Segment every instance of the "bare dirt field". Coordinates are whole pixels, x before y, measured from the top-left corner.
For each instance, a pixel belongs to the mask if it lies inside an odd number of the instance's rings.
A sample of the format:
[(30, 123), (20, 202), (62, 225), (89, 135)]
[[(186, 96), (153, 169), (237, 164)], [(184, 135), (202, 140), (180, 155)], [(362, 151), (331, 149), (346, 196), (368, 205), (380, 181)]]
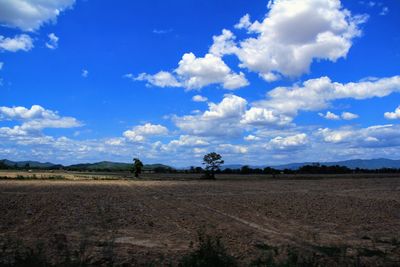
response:
[(225, 175), (223, 180), (211, 181), (187, 180), (183, 181), (79, 180), (0, 180), (0, 248), (5, 256), (20, 246), (36, 248), (40, 243), (50, 258), (56, 263), (61, 251), (79, 251), (79, 257), (86, 257), (101, 266), (101, 258), (108, 254), (116, 263), (137, 266), (161, 266), (177, 262), (181, 256), (190, 252), (200, 229), (213, 236), (220, 236), (229, 254), (236, 258), (240, 266), (247, 266), (264, 255), (267, 248), (275, 247), (277, 251), (289, 247), (294, 248), (305, 255), (311, 254), (328, 259), (323, 266), (345, 266), (344, 256), (356, 259), (352, 266), (400, 266), (400, 177), (358, 179), (352, 178), (308, 179), (235, 179), (229, 180)]

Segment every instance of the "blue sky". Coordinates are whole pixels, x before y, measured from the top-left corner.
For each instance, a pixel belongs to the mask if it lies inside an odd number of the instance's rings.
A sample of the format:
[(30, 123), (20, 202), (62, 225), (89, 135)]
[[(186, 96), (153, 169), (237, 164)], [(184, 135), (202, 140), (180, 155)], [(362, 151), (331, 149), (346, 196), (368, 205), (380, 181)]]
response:
[(48, 161), (65, 164), (106, 160), (130, 162), (133, 157), (140, 157), (146, 163), (160, 162), (176, 166), (200, 165), (203, 154), (213, 151), (221, 153), (227, 163), (270, 165), (302, 161), (329, 161), (356, 158), (400, 158), (400, 2), (395, 0), (379, 1), (298, 0), (175, 1), (13, 0), (0, 0), (0, 159)]

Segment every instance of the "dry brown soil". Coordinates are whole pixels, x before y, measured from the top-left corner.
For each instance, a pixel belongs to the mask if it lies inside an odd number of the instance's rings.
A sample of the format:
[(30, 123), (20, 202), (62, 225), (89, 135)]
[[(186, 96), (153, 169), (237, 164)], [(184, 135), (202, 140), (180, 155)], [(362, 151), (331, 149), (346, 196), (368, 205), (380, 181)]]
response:
[(386, 262), (399, 263), (400, 217), (400, 178), (380, 178), (363, 179), (281, 180), (267, 180), (253, 179), (205, 181), (131, 181), (127, 180), (105, 181), (92, 181), (0, 180), (0, 240), (3, 246), (14, 247), (10, 242), (20, 242), (27, 246), (43, 243), (51, 255), (57, 257), (55, 252), (63, 246), (69, 246), (74, 249), (84, 246), (85, 254), (93, 256), (104, 254), (109, 244), (113, 249), (112, 256), (131, 265), (144, 265), (153, 260), (157, 265), (170, 261), (174, 262), (189, 251), (191, 242), (196, 240), (197, 230), (202, 229), (211, 235), (220, 235), (228, 251), (244, 266), (263, 254), (263, 244), (279, 247), (292, 246), (305, 251), (331, 255), (329, 248), (342, 247), (346, 255), (361, 253), (368, 265), (384, 265), (379, 257), (384, 257)]

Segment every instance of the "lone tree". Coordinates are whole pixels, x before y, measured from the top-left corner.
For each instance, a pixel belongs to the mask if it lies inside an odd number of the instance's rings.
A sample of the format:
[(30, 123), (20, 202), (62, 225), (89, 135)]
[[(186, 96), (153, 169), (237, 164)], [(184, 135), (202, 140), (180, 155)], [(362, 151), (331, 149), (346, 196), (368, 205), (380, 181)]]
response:
[(205, 165), (206, 173), (206, 174), (205, 178), (211, 179), (215, 179), (215, 172), (220, 169), (220, 167), (224, 162), (220, 154), (213, 152), (212, 153), (206, 154), (203, 158), (203, 164)]
[(133, 166), (134, 176), (137, 178), (141, 174), (143, 166), (144, 166), (142, 162), (138, 158), (134, 158), (133, 161)]

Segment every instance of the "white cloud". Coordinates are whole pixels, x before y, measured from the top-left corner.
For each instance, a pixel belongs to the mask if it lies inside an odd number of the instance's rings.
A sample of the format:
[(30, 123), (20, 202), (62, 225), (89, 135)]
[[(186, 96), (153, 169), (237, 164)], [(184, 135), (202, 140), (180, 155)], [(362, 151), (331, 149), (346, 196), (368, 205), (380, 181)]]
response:
[(226, 95), (222, 101), (217, 104), (213, 103), (209, 103), (209, 109), (203, 113), (198, 115), (188, 115), (181, 117), (174, 116), (173, 120), (177, 127), (186, 132), (195, 135), (219, 136), (220, 135), (226, 136), (239, 134), (242, 130), (239, 122), (246, 110), (247, 102), (245, 99), (234, 95)]
[(87, 78), (89, 74), (89, 71), (86, 69), (82, 69), (81, 75), (83, 78)]
[(105, 144), (113, 146), (120, 146), (124, 145), (124, 139), (122, 138), (112, 138), (105, 140)]
[(222, 152), (223, 153), (240, 154), (244, 154), (248, 153), (248, 147), (241, 145), (225, 144), (222, 144), (218, 145), (218, 151)]
[(384, 117), (387, 119), (393, 120), (396, 119), (400, 119), (400, 106), (396, 108), (394, 112), (386, 112), (384, 113)]
[(247, 141), (256, 141), (260, 140), (260, 138), (256, 136), (250, 134), (250, 135), (244, 137), (244, 140)]
[(200, 95), (196, 95), (192, 97), (192, 101), (197, 102), (204, 102), (208, 101), (208, 98)]
[(222, 57), (224, 55), (234, 54), (237, 50), (237, 47), (235, 41), (236, 38), (232, 32), (228, 30), (224, 29), (223, 30), (221, 35), (213, 36), (213, 43), (209, 50), (209, 53), (214, 55), (218, 57)]
[(292, 117), (262, 108), (253, 107), (247, 108), (248, 103), (245, 99), (234, 95), (229, 94), (224, 96), (224, 97), (220, 103), (208, 103), (209, 109), (201, 113), (194, 115), (188, 115), (180, 117), (176, 116), (173, 117), (173, 121), (178, 128), (185, 132), (193, 135), (208, 136), (237, 136), (242, 132), (248, 129), (253, 128), (269, 126), (275, 128), (277, 127), (290, 126), (292, 121)]
[(208, 85), (215, 84), (222, 84), (223, 88), (233, 90), (242, 87), (247, 86), (248, 82), (242, 72), (238, 74), (231, 71), (231, 69), (223, 62), (221, 58), (212, 54), (206, 54), (205, 57), (201, 58), (196, 57), (193, 53), (188, 53), (183, 55), (182, 59), (179, 63), (179, 67), (175, 70), (184, 87), (189, 90), (194, 89), (199, 89)]
[(4, 26), (19, 28), (24, 31), (33, 31), (38, 29), (45, 23), (50, 21), (54, 22), (59, 14), (74, 4), (75, 0), (42, 0), (38, 1), (26, 0), (0, 0), (0, 24)]
[(376, 125), (364, 128), (359, 128), (345, 127), (338, 129), (321, 128), (317, 132), (317, 136), (321, 136), (325, 142), (330, 143), (338, 144), (342, 143), (347, 145), (349, 147), (391, 147), (400, 145), (400, 125), (395, 125), (390, 124), (386, 125)]
[(14, 107), (6, 107), (4, 106), (0, 107), (0, 121), (1, 119), (14, 120), (20, 120), (43, 119), (55, 119), (59, 118), (59, 116), (56, 112), (49, 110), (44, 109), (44, 108), (39, 105), (34, 105), (29, 109), (20, 106)]
[(240, 97), (233, 95), (226, 95), (222, 101), (219, 104), (209, 103), (209, 110), (204, 112), (202, 116), (206, 119), (223, 119), (236, 118), (240, 116), (244, 113), (246, 109), (247, 101)]
[(181, 83), (177, 81), (175, 77), (170, 73), (165, 71), (161, 71), (153, 75), (145, 74), (147, 73), (142, 73), (135, 77), (131, 74), (127, 74), (123, 77), (130, 78), (133, 80), (140, 81), (147, 81), (149, 85), (153, 85), (155, 86), (164, 88), (165, 87), (181, 87), (182, 85)]
[(191, 135), (180, 135), (179, 138), (171, 141), (167, 144), (164, 145), (162, 144), (159, 146), (161, 150), (171, 152), (177, 151), (184, 148), (195, 148), (204, 147), (210, 145), (210, 143), (204, 137), (200, 137)]
[(318, 115), (326, 119), (331, 120), (340, 120), (340, 116), (333, 113), (329, 111), (328, 110), (326, 114), (320, 113), (318, 113)]
[(287, 125), (291, 123), (292, 119), (291, 117), (282, 114), (278, 114), (274, 111), (263, 108), (253, 107), (246, 111), (241, 121), (241, 123), (245, 124), (258, 125)]
[(259, 35), (241, 41), (236, 53), (241, 62), (240, 66), (259, 73), (265, 77), (271, 76), (271, 73), (277, 72), (285, 76), (298, 76), (309, 71), (311, 63), (315, 60), (322, 59), (335, 61), (346, 56), (352, 44), (353, 38), (362, 35), (358, 25), (366, 21), (366, 16), (352, 16), (348, 10), (343, 9), (339, 0), (278, 0), (271, 2), (269, 11), (262, 22), (256, 21), (250, 25), (249, 17), (245, 15), (235, 27), (240, 28), (247, 28), (250, 32)]
[(45, 109), (38, 105), (34, 105), (29, 109), (20, 106), (16, 107), (0, 107), (0, 121), (3, 120), (22, 121), (21, 125), (14, 126), (13, 128), (5, 127), (2, 128), (3, 134), (6, 133), (13, 135), (13, 134), (20, 135), (26, 135), (32, 132), (39, 131), (46, 128), (70, 128), (79, 127), (83, 125), (80, 121), (72, 117), (64, 117), (60, 116), (57, 112)]
[(28, 132), (22, 129), (18, 126), (14, 126), (13, 128), (7, 127), (0, 127), (0, 136), (5, 137), (23, 136), (29, 135), (28, 134)]
[(53, 50), (57, 48), (58, 46), (59, 37), (57, 37), (54, 33), (50, 33), (48, 36), (49, 39), (47, 43), (46, 41), (46, 47)]
[(173, 140), (168, 144), (175, 146), (192, 146), (190, 147), (197, 146), (204, 146), (209, 145), (209, 142), (205, 139), (201, 137), (186, 135), (181, 135), (178, 140)]
[(133, 127), (131, 130), (128, 130), (123, 133), (123, 136), (129, 140), (129, 141), (136, 142), (141, 142), (145, 141), (147, 137), (154, 136), (159, 136), (168, 134), (168, 129), (165, 127), (161, 125), (157, 124), (157, 125), (149, 123), (146, 123), (146, 124)]
[(377, 97), (383, 97), (395, 92), (400, 92), (400, 75), (387, 78), (383, 78), (372, 81), (354, 82), (344, 84), (336, 82), (332, 82), (328, 77), (324, 77), (308, 80), (303, 82), (302, 86), (296, 85), (289, 87), (278, 87), (268, 92), (266, 100), (256, 102), (254, 105), (268, 109), (291, 116), (295, 116), (301, 110), (308, 111), (319, 110), (327, 108), (333, 100), (351, 98), (359, 100)]
[(286, 150), (301, 147), (307, 144), (308, 143), (308, 139), (307, 134), (303, 133), (299, 134), (293, 135), (292, 136), (282, 137), (280, 136), (276, 137), (269, 141), (267, 145), (268, 148), (283, 150)]
[(29, 131), (34, 130), (39, 130), (47, 128), (73, 128), (81, 126), (83, 124), (76, 119), (71, 117), (59, 117), (55, 119), (38, 119), (25, 122), (21, 125), (21, 129)]
[(280, 75), (272, 72), (267, 72), (269, 73), (260, 73), (259, 76), (263, 79), (268, 82), (273, 82), (278, 80), (282, 77)]
[(247, 14), (245, 15), (240, 19), (239, 23), (237, 23), (234, 27), (237, 29), (247, 29), (253, 24), (250, 21), (250, 16), (251, 15)]
[(366, 22), (368, 15), (352, 15), (350, 11), (343, 8), (339, 0), (278, 0), (269, 2), (269, 9), (262, 21), (250, 22), (250, 14), (245, 14), (235, 26), (236, 29), (246, 29), (250, 37), (239, 40), (230, 30), (224, 29), (220, 35), (213, 36), (213, 43), (205, 57), (197, 57), (192, 53), (185, 53), (182, 57), (177, 68), (171, 72), (162, 71), (153, 75), (142, 73), (135, 80), (144, 80), (153, 85), (163, 87), (182, 87), (189, 90), (198, 89), (213, 84), (220, 84), (223, 88), (231, 90), (247, 86), (249, 83), (242, 72), (234, 72), (223, 60), (224, 55), (235, 55), (240, 61), (239, 67), (258, 73), (260, 77), (266, 81), (271, 82), (278, 80), (283, 76), (295, 77), (308, 72), (312, 63), (319, 60), (328, 60), (333, 62), (346, 57), (354, 39), (362, 34), (359, 25)]
[(5, 37), (0, 35), (0, 51), (3, 50), (12, 52), (16, 52), (20, 50), (24, 51), (28, 51), (32, 49), (34, 47), (32, 38), (31, 37), (25, 34), (22, 34), (14, 36), (14, 38)]
[[(192, 53), (185, 53), (173, 73), (161, 71), (153, 75), (142, 73), (133, 80), (147, 81), (149, 84), (160, 87), (182, 87), (188, 90), (199, 89), (212, 84), (221, 84), (224, 89), (232, 90), (247, 86), (249, 83), (242, 72), (237, 73), (233, 72), (217, 54), (225, 52), (230, 49), (224, 44), (219, 45), (214, 45), (211, 49), (214, 53), (209, 53), (202, 57), (197, 57)], [(132, 78), (132, 75), (126, 76), (124, 77)]]
[(341, 118), (345, 120), (351, 120), (356, 119), (360, 116), (359, 115), (349, 112), (344, 112), (341, 114)]
[(318, 130), (318, 134), (323, 136), (324, 141), (330, 143), (339, 143), (344, 141), (353, 136), (353, 134), (354, 134), (352, 130), (342, 129), (344, 130), (332, 130), (328, 128), (323, 128), (325, 129), (320, 129)]

